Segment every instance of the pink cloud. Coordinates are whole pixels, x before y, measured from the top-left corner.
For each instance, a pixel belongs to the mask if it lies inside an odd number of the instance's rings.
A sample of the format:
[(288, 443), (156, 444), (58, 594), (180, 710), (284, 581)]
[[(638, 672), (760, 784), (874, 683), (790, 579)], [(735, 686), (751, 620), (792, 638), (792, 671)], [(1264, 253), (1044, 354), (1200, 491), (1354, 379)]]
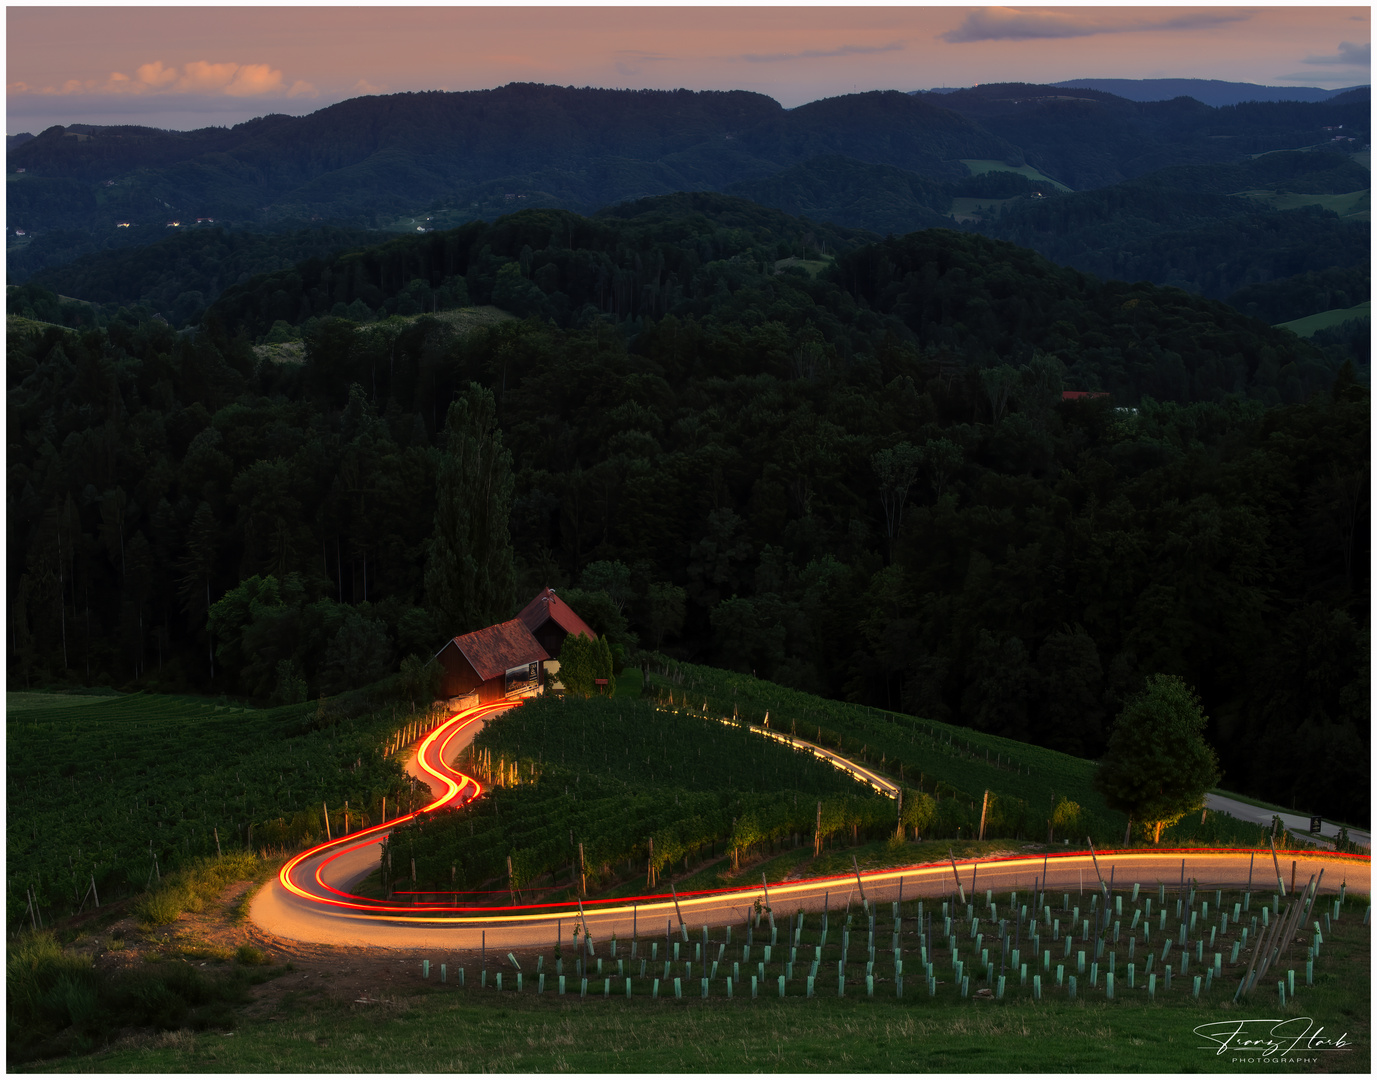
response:
[(234, 78), (240, 66), (233, 62), (211, 63), (203, 61), (192, 61), (184, 66), (182, 78), (177, 82), (177, 89), (185, 91), (202, 91), (225, 90)]
[(313, 83), (298, 79), (288, 86), (281, 70), (264, 63), (244, 64), (225, 62), (192, 61), (181, 67), (169, 66), (158, 60), (137, 66), (133, 77), (114, 70), (104, 81), (69, 79), (59, 86), (36, 87), (23, 81), (9, 82), (7, 89), (12, 94), (68, 95), (86, 93), (125, 95), (192, 93), (248, 98), (262, 96), (315, 97), (319, 94)]
[(177, 71), (175, 67), (171, 68), (165, 67), (161, 60), (141, 65), (135, 73), (137, 79), (148, 87), (154, 88), (164, 86), (176, 81), (177, 77)]
[(264, 94), (283, 92), (287, 89), (283, 82), (282, 71), (270, 68), (267, 64), (249, 64), (240, 66), (234, 74), (233, 80), (225, 87), (225, 93), (231, 96), (239, 97), (256, 96)]

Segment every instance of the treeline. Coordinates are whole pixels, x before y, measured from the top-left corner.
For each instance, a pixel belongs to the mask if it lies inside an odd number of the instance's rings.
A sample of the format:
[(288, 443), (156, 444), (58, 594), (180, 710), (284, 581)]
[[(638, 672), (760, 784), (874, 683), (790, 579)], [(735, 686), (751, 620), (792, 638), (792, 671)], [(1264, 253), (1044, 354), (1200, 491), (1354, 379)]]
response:
[(988, 83), (973, 88), (924, 96), (974, 121), (985, 130), (1020, 147), (1027, 163), (1078, 191), (1108, 186), (1167, 167), (1241, 161), (1248, 157), (1280, 150), (1302, 150), (1330, 141), (1325, 127), (1343, 125), (1345, 134), (1355, 136), (1359, 147), (1366, 142), (1370, 128), (1370, 104), (1366, 101), (1293, 102), (1254, 102), (1213, 108), (1188, 97), (1152, 102), (1132, 102), (1101, 91), (1051, 86)]
[(1178, 287), (1213, 299), (1226, 299), (1247, 286), (1308, 274), (1325, 274), (1335, 267), (1367, 265), (1371, 255), (1368, 223), (1344, 219), (1317, 206), (1285, 211), (1271, 210), (1237, 194), (1249, 190), (1285, 189), (1316, 194), (1361, 190), (1368, 185), (1367, 173), (1344, 155), (1320, 153), (1268, 154), (1246, 164), (1168, 169), (1112, 186), (1049, 198), (1014, 202), (996, 219), (979, 227), (988, 235), (1035, 250), (1051, 260), (1101, 277), (1130, 281), (1145, 280)]
[(634, 91), (512, 84), (489, 91), (412, 93), (355, 98), (302, 117), (270, 116), (231, 128), (184, 133), (84, 126), (49, 129), (10, 151), (10, 166), (29, 170), (12, 188), (11, 218), (36, 228), (108, 228), (115, 215), (179, 212), (252, 222), (315, 216), (331, 219), (408, 211), (440, 200), (465, 205), (490, 193), (493, 187), (585, 211), (629, 198), (684, 190), (713, 189), (821, 154), (845, 154), (942, 177), (960, 177), (962, 157), (1005, 157), (1017, 152), (1010, 144), (940, 105), (893, 91), (822, 100), (787, 111), (765, 95), (746, 92)]
[[(615, 649), (651, 646), (832, 696), (890, 707), (1094, 756), (1122, 699), (1153, 671), (1178, 674), (1201, 691), (1230, 786), (1278, 797), (1289, 790), (1328, 813), (1365, 814), (1368, 541), (1366, 393), (1323, 352), (1218, 304), (1141, 284), (1101, 283), (989, 239), (937, 230), (843, 252), (818, 278), (774, 263), (810, 243), (731, 216), (763, 211), (709, 195), (625, 207), (593, 221), (542, 211), (281, 272), (234, 289), (194, 336), (152, 322), (93, 331), (13, 331), (9, 343), (11, 681), (216, 688), (258, 697), (334, 691), (451, 636), (424, 585), (448, 404), (473, 381), (490, 389), (513, 477), (510, 525), (520, 603), (553, 584)], [(330, 314), (346, 297), (388, 299), (449, 284), (475, 301), (504, 300), (533, 317), (466, 333), (426, 315), (360, 324)], [(256, 360), (249, 339), (306, 310), (304, 365)], [(218, 631), (210, 610), (229, 593), (232, 629)], [(1063, 402), (1062, 389), (1109, 391), (1110, 398)]]
[(141, 308), (160, 315), (176, 327), (197, 323), (210, 303), (230, 286), (244, 283), (256, 276), (292, 267), (301, 262), (379, 243), (378, 232), (321, 225), (292, 232), (248, 231), (203, 226), (178, 230), (152, 244), (87, 254), (58, 269), (39, 269), (27, 280), (34, 286), (111, 308)]
[(1271, 324), (1278, 324), (1333, 309), (1347, 309), (1370, 299), (1370, 263), (1364, 262), (1358, 265), (1333, 267), (1323, 270), (1311, 271), (1278, 280), (1246, 285), (1227, 298), (1227, 303), (1249, 315)]
[(478, 221), (446, 232), (399, 239), (369, 250), (337, 253), (231, 288), (210, 310), (214, 318), (261, 338), (279, 320), (298, 325), (327, 317), (420, 312), (471, 303), (492, 303), (517, 315), (552, 320), (562, 326), (585, 325), (607, 317), (629, 325), (660, 318), (690, 298), (724, 292), (730, 282), (768, 276), (776, 259), (850, 249), (862, 239), (848, 230), (798, 220), (741, 199), (702, 193), (684, 193), (611, 208), (590, 219), (556, 209), (525, 211), (491, 223)]

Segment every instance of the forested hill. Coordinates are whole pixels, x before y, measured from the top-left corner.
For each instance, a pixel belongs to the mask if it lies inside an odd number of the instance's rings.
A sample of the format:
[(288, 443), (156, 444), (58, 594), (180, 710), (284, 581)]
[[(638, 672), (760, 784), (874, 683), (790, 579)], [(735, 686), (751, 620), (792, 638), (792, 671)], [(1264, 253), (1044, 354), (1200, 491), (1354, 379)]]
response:
[(1094, 89), (1134, 101), (1160, 101), (1186, 96), (1211, 106), (1221, 106), (1260, 101), (1286, 101), (1325, 102), (1347, 94), (1358, 100), (1368, 95), (1369, 87), (1355, 87), (1338, 90), (1327, 90), (1315, 87), (1284, 87), (1196, 78), (1124, 79), (1087, 79), (1063, 80), (1052, 85), (1059, 87)]
[[(1163, 168), (1120, 184), (1043, 199), (1019, 199), (977, 226), (983, 233), (1035, 249), (1052, 260), (1104, 277), (1171, 284), (1208, 297), (1227, 300), (1250, 285), (1283, 283), (1299, 276), (1353, 266), (1364, 280), (1372, 251), (1367, 169), (1342, 152), (1276, 152), (1236, 163)], [(1348, 217), (1333, 211), (1348, 193)], [(1299, 315), (1325, 309), (1308, 306)]]
[(9, 218), (39, 227), (111, 227), (120, 217), (163, 222), (170, 211), (184, 215), (256, 220), (310, 215), (341, 218), (413, 211), (438, 199), (461, 208), (507, 194), (533, 205), (558, 205), (587, 211), (627, 198), (685, 190), (714, 189), (824, 153), (842, 153), (952, 179), (966, 173), (958, 159), (1018, 156), (1014, 146), (940, 105), (891, 91), (820, 101), (789, 111), (763, 95), (744, 92), (622, 91), (513, 84), (499, 89), (458, 93), (427, 92), (352, 99), (299, 118), (274, 115), (234, 127), (185, 133), (97, 127), (53, 128), (9, 152), (9, 169), (28, 170), (8, 191)]
[[(515, 84), (483, 92), (402, 94), (352, 99), (303, 117), (267, 116), (234, 127), (182, 132), (86, 125), (53, 128), (8, 149), (7, 219), (26, 236), (9, 246), (8, 265), (13, 279), (137, 237), (142, 244), (203, 217), (234, 225), (309, 225), (313, 219), (346, 226), (426, 228), (492, 218), (523, 207), (555, 206), (587, 213), (625, 199), (689, 190), (720, 190), (773, 178), (793, 188), (785, 171), (814, 160), (844, 159), (913, 174), (920, 186), (962, 181), (990, 166), (1038, 169), (1074, 189), (1109, 185), (1170, 165), (1244, 161), (1249, 155), (1324, 144), (1333, 125), (1364, 146), (1369, 126), (1366, 103), (1338, 100), (1321, 103), (1271, 102), (1215, 109), (1190, 100), (1139, 104), (1092, 90), (1012, 85), (924, 95), (875, 92), (824, 99), (788, 111), (763, 95), (744, 92), (630, 91)], [(815, 169), (807, 202), (826, 220), (877, 228), (852, 177), (833, 171), (836, 193), (821, 191)], [(946, 213), (909, 180), (902, 200)], [(931, 224), (922, 211), (898, 222), (897, 233)], [(797, 212), (800, 204), (786, 199), (771, 204)]]
[[(437, 537), (437, 485), (467, 439), (492, 444), (483, 416), (493, 416), (510, 459), (511, 488), (495, 483), (494, 521), (509, 521), (518, 582), (506, 598), (510, 612), (548, 583), (621, 650), (654, 647), (799, 686), (1094, 756), (1119, 705), (1152, 672), (1178, 673), (1201, 690), (1230, 787), (1298, 799), (1328, 815), (1366, 816), (1368, 603), (1368, 395), (1320, 351), (1217, 304), (1151, 286), (1099, 282), (993, 240), (938, 229), (867, 245), (719, 196), (694, 195), (625, 206), (593, 220), (545, 210), (300, 266), (232, 289), (198, 334), (127, 318), (85, 333), (12, 320), (8, 343), (10, 680), (216, 690), (267, 700), (348, 692), (469, 626), (441, 616), (425, 571)], [(476, 329), (446, 316), (447, 305), (491, 301), (522, 317)], [(304, 363), (256, 356), (251, 342), (263, 332), (280, 341), (301, 334)], [(1066, 402), (1062, 390), (1110, 390), (1110, 397)], [(500, 529), (474, 542), (504, 544)]]
[[(927, 350), (935, 360), (967, 368), (1026, 361), (1038, 350), (1054, 352), (1076, 388), (1111, 391), (1127, 406), (1145, 395), (1182, 402), (1236, 393), (1271, 400), (1301, 400), (1331, 377), (1334, 366), (1288, 333), (1267, 328), (1224, 307), (1176, 291), (1098, 281), (1010, 245), (940, 229), (857, 250), (855, 234), (817, 226), (731, 197), (702, 193), (641, 200), (587, 219), (561, 211), (527, 211), (491, 224), (478, 222), (447, 232), (393, 241), (378, 248), (319, 259), (232, 287), (207, 316), (260, 341), (279, 322), (298, 325), (333, 315), (355, 318), (416, 313), (458, 303), (494, 304), (523, 317), (547, 318), (566, 328), (611, 318), (632, 334), (669, 314), (707, 317), (743, 283), (762, 277), (817, 291), (823, 309), (809, 323), (859, 322), (884, 311), (886, 333)], [(820, 256), (824, 249), (846, 253), (822, 281), (809, 282), (806, 269), (777, 262)], [(827, 339), (847, 353), (861, 348), (838, 328)], [(1135, 311), (1145, 302), (1155, 314), (1142, 331)], [(752, 326), (766, 315), (745, 309), (744, 322)], [(755, 365), (750, 361), (732, 361), (732, 374)]]
[(1280, 150), (1309, 148), (1332, 140), (1331, 127), (1343, 126), (1343, 134), (1354, 136), (1358, 148), (1368, 142), (1371, 124), (1369, 101), (1342, 97), (1328, 102), (1256, 101), (1214, 108), (1188, 97), (1152, 102), (1133, 102), (1099, 90), (1025, 84), (985, 84), (977, 87), (923, 97), (979, 123), (982, 129), (1018, 144), (1028, 163), (1076, 190), (1107, 186), (1168, 166), (1240, 161), (1252, 155)]

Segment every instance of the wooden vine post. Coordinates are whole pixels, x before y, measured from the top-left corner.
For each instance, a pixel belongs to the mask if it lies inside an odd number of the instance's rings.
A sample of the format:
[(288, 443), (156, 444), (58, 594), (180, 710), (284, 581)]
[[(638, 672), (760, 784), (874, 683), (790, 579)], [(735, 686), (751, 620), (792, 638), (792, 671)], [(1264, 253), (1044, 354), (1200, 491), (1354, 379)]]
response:
[(814, 853), (815, 858), (820, 855), (822, 838), (821, 829), (822, 803), (820, 799), (817, 804), (817, 813), (815, 830)]
[(989, 802), (989, 791), (987, 788), (984, 792), (978, 838), (982, 842), (985, 838), (985, 834), (988, 804)]
[(951, 864), (958, 891), (960, 902), (964, 905), (966, 902), (964, 890), (956, 866), (953, 853), (951, 847), (949, 847), (949, 860)]

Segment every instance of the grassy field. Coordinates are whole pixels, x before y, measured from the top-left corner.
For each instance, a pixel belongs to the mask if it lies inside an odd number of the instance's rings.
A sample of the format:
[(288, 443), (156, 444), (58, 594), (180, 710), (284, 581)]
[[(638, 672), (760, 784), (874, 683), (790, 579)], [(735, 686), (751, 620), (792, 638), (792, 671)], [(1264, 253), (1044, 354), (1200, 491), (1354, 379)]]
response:
[[(424, 980), (415, 961), (397, 989), (346, 1000), (288, 991), (269, 1015), (242, 1019), (234, 1026), (135, 1034), (88, 1055), (27, 1065), (28, 1071), (79, 1072), (747, 1072), (1238, 1072), (1256, 1065), (1257, 1053), (1225, 1049), (1196, 1030), (1199, 1026), (1284, 1021), (1342, 1045), (1280, 1055), (1263, 1063), (1267, 1071), (1368, 1073), (1370, 1066), (1370, 927), (1363, 924), (1367, 898), (1352, 895), (1334, 920), (1332, 902), (1321, 901), (1314, 914), (1327, 924), (1312, 986), (1305, 983), (1305, 947), (1284, 950), (1274, 972), (1296, 971), (1294, 991), (1282, 1005), (1274, 978), (1268, 977), (1238, 1004), (1232, 1001), (1247, 961), (1224, 962), (1222, 975), (1196, 997), (1194, 979), (1210, 960), (1167, 983), (1161, 963), (1150, 997), (1141, 952), (1132, 989), (1123, 948), (1117, 945), (1115, 996), (1109, 1000), (1105, 972), (1081, 971), (1074, 998), (1070, 984), (1078, 961), (1053, 950), (1067, 972), (1062, 982), (1033, 962), (1026, 980), (1010, 966), (1002, 995), (986, 992), (986, 977), (972, 972), (963, 995), (935, 901), (920, 920), (916, 902), (906, 902), (900, 937), (910, 973), (900, 999), (888, 947), (894, 924), (887, 904), (876, 913), (875, 997), (867, 997), (862, 945), (869, 931), (859, 909), (850, 918), (851, 951), (843, 997), (828, 965), (808, 998), (802, 971), (794, 971), (780, 1000), (775, 975), (784, 946), (778, 942), (760, 996), (753, 999), (744, 979), (729, 1000), (723, 975), (711, 979), (706, 1000), (694, 975), (680, 1000), (667, 983), (655, 998), (648, 979), (634, 978), (630, 1000), (621, 979), (607, 998), (602, 977), (589, 977), (588, 998), (555, 992), (553, 978), (538, 995), (534, 976), (518, 994), (510, 969), (504, 989)], [(980, 956), (969, 915), (956, 911), (952, 929), (967, 973)], [(1183, 900), (1193, 913), (1229, 911), (1237, 896), (1206, 893)], [(824, 955), (840, 955), (844, 918), (836, 912)], [(1022, 932), (1025, 956), (1029, 929), (1000, 894), (994, 902)], [(800, 928), (803, 954), (821, 935), (820, 919)], [(931, 994), (922, 975), (924, 939), (936, 981)], [(753, 947), (759, 956), (770, 931), (762, 920)], [(1032, 987), (1032, 970), (1042, 975), (1041, 997)], [(1133, 909), (1158, 898), (1146, 889)], [(741, 928), (730, 952), (744, 952)], [(1050, 937), (1051, 927), (1034, 915), (1038, 929)], [(987, 921), (988, 942), (995, 943), (995, 922)], [(1253, 917), (1265, 898), (1253, 894)]]
[(960, 222), (978, 220), (992, 211), (995, 217), (1002, 213), (1004, 207), (1023, 198), (1022, 196), (1003, 199), (964, 197), (952, 197), (951, 217)]
[(1349, 308), (1324, 311), (1277, 325), (1281, 328), (1289, 329), (1301, 337), (1308, 337), (1320, 330), (1339, 325), (1354, 319), (1370, 318), (1370, 300)]
[(1048, 184), (1064, 193), (1070, 193), (1072, 189), (1048, 176), (1031, 166), (1009, 166), (1003, 161), (991, 159), (961, 159), (973, 175), (981, 175), (987, 172), (996, 171), (1014, 172), (1024, 176), (1031, 180)]
[(305, 346), (303, 341), (290, 341), (253, 346), (253, 352), (259, 359), (281, 364), (302, 364), (305, 360), (304, 352)]
[(1275, 209), (1286, 210), (1318, 205), (1323, 209), (1332, 211), (1342, 217), (1356, 221), (1370, 221), (1370, 190), (1363, 190), (1338, 194), (1312, 194), (1263, 190), (1242, 191), (1235, 194), (1252, 199)]
[(787, 267), (797, 267), (803, 269), (812, 277), (816, 277), (818, 273), (830, 266), (835, 260), (830, 258), (809, 260), (796, 257), (791, 257), (775, 261), (774, 265), (776, 272)]
[[(40, 334), (51, 328), (58, 329), (67, 333), (76, 334), (75, 330), (55, 324), (14, 315), (7, 314), (7, 333), (18, 334)], [(11, 245), (11, 251), (15, 245)]]

